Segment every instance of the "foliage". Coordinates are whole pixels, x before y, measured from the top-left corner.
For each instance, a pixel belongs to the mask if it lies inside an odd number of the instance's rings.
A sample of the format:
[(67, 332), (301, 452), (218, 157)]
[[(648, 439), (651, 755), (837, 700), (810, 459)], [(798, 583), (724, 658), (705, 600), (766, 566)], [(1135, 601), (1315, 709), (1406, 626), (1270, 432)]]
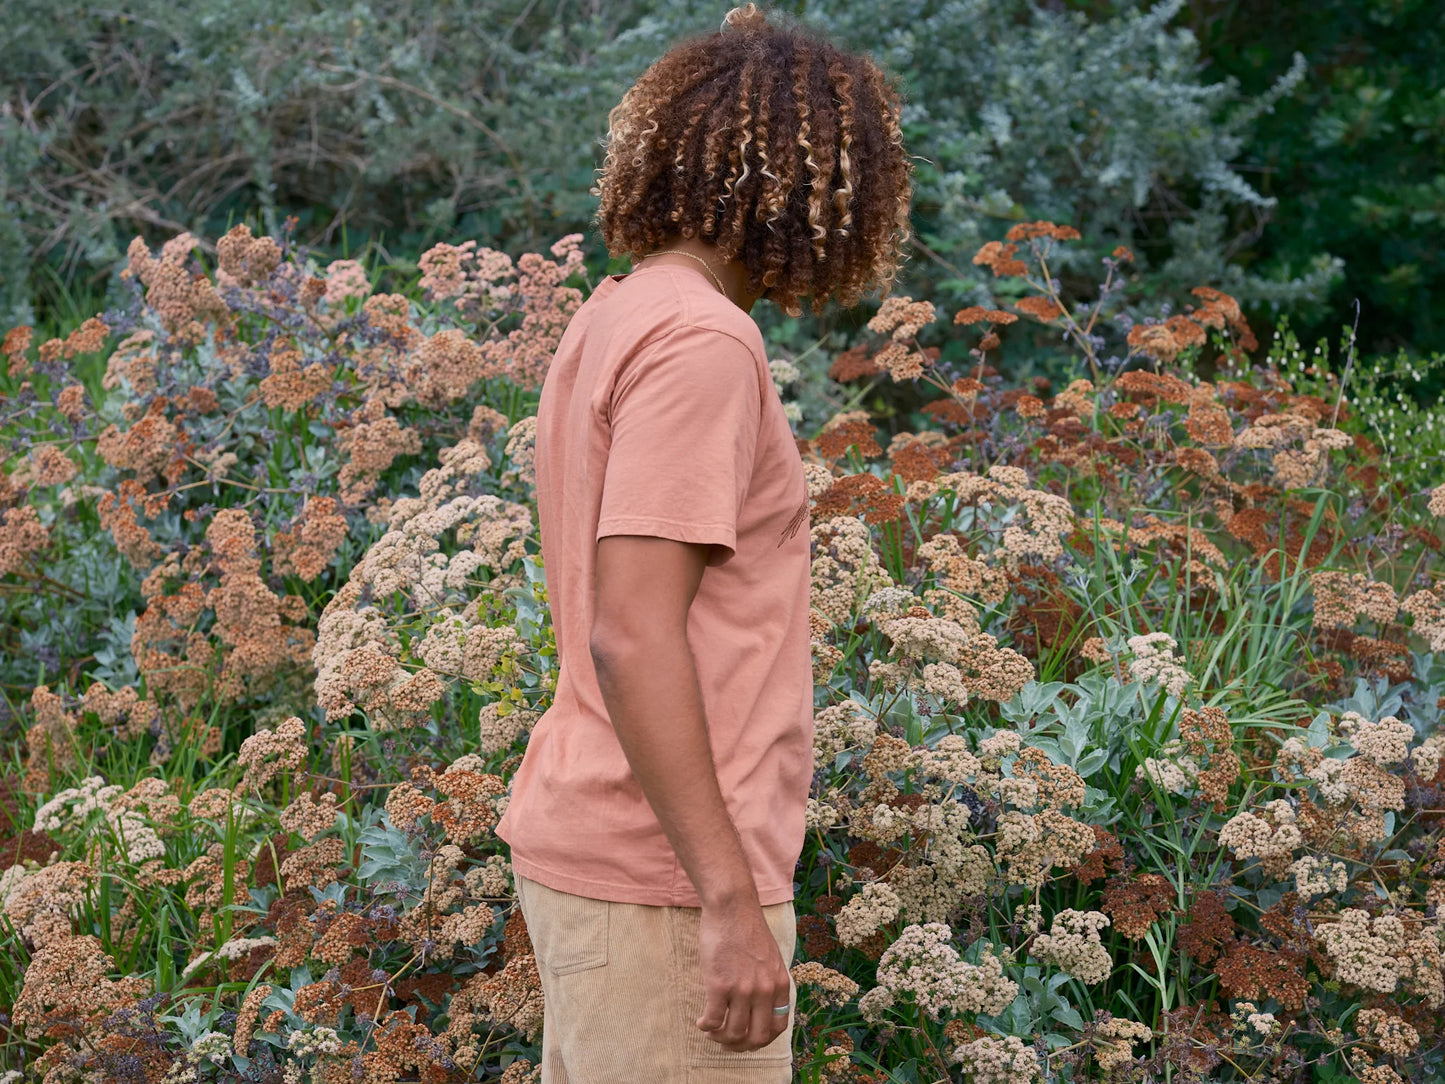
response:
[(0, 108), (0, 233), (5, 242), (2, 310), (26, 320), (26, 267), (47, 263), (67, 282), (110, 273), (138, 228), (158, 239), (192, 228), (199, 238), (217, 236), (256, 207), (264, 230), (275, 234), (289, 214), (310, 243), (331, 247), (350, 229), (417, 253), (443, 230), (507, 238), (522, 245), (555, 231), (555, 222), (583, 223), (592, 141), (607, 109), (580, 78), (590, 55), (638, 15), (634, 4), (561, 4), (529, 18), (533, 5), (511, 0), (484, 4), (296, 5), (264, 0), (180, 7), (144, 0), (117, 11), (82, 4), (17, 1), (6, 6), (7, 99)]
[[(1271, 215), (1275, 201), (1257, 192), (1237, 167), (1252, 124), (1292, 91), (1303, 71), (1303, 59), (1251, 99), (1241, 99), (1233, 83), (1200, 80), (1198, 46), (1192, 35), (1169, 26), (1182, 4), (1127, 5), (1099, 20), (1041, 5), (978, 3), (904, 3), (881, 12), (849, 4), (809, 5), (809, 16), (850, 41), (876, 42), (880, 58), (904, 75), (912, 94), (914, 143), (922, 158), (918, 207), (920, 236), (953, 267), (945, 278), (933, 267), (917, 269), (939, 302), (981, 302), (987, 291), (963, 261), (992, 233), (989, 221), (1047, 218), (1077, 226), (1094, 247), (1129, 244), (1140, 257), (1140, 274), (1130, 286), (1154, 304), (1203, 280), (1226, 287), (1248, 305), (1290, 305), (1319, 294), (1339, 270), (1325, 255), (1300, 263), (1285, 277), (1266, 280), (1221, 259), (1244, 240), (1237, 225)], [(1077, 286), (1091, 283), (1096, 268), (1065, 254), (1060, 268)]]
[(1213, 72), (1236, 77), (1247, 91), (1263, 90), (1284, 67), (1286, 55), (1299, 50), (1310, 60), (1309, 72), (1296, 93), (1283, 99), (1254, 126), (1248, 156), (1263, 169), (1257, 187), (1287, 209), (1253, 246), (1248, 261), (1267, 275), (1298, 273), (1322, 250), (1345, 258), (1344, 273), (1325, 306), (1297, 314), (1309, 339), (1332, 329), (1332, 321), (1357, 297), (1362, 305), (1361, 329), (1367, 353), (1393, 353), (1402, 346), (1421, 353), (1445, 350), (1445, 321), (1437, 300), (1445, 286), (1445, 171), (1438, 148), (1445, 133), (1445, 31), (1438, 4), (1425, 0), (1326, 0), (1322, 3), (1257, 5), (1192, 2), (1182, 17), (1196, 34)]
[[(561, 284), (582, 265), (575, 234), (554, 245), (555, 260), (529, 253), (519, 261), (469, 245), (439, 248), (421, 284), (455, 300), (445, 318), (417, 318), (406, 296), (373, 292), (367, 270), (354, 261), (333, 261), (322, 270), (305, 251), (240, 226), (221, 239), (215, 286), (185, 265), (197, 240), (186, 233), (166, 243), (157, 260), (137, 238), (126, 264), (129, 303), (27, 353), (28, 330), (18, 329), (5, 341), (11, 360), (0, 425), (28, 435), (0, 491), (15, 547), (6, 560), (4, 681), (33, 685), (59, 677), (78, 684), (81, 664), (95, 659), (94, 676), (142, 681), (153, 704), (177, 713), (168, 726), (233, 685), (248, 707), (282, 712), (309, 699), (309, 645), (312, 634), (297, 619), (335, 590), (324, 581), (335, 560), (347, 567), (384, 523), (390, 501), (377, 487), (412, 485), (444, 436), (460, 431), (499, 451), (582, 293)], [(470, 400), (478, 379), (489, 388), (502, 411)], [(101, 368), (95, 357), (113, 337), (117, 340)], [(47, 547), (43, 564), (26, 560), (41, 543)]]
[(1349, 429), (1364, 436), (1380, 448), (1383, 470), (1395, 481), (1399, 495), (1420, 494), (1439, 483), (1439, 464), (1445, 460), (1445, 434), (1437, 402), (1431, 403), (1427, 388), (1445, 386), (1445, 354), (1415, 357), (1402, 348), (1392, 356), (1355, 357), (1354, 329), (1343, 330), (1337, 343), (1321, 337), (1312, 349), (1305, 349), (1288, 321), (1281, 322), (1271, 343), (1267, 363), (1279, 369), (1296, 386), (1327, 398), (1340, 399), (1342, 381), (1351, 402)]
[[(512, 251), (586, 225), (594, 207), (588, 196), (609, 109), (644, 67), (682, 35), (714, 29), (714, 16), (684, 5), (656, 3), (531, 5), (512, 0), (476, 4), (310, 7), (264, 0), (222, 5), (131, 4), (126, 15), (76, 6), (58, 17), (50, 0), (12, 3), (7, 54), (20, 78), (7, 115), (0, 115), (0, 235), (11, 264), (4, 308), (28, 323), (22, 264), (52, 266), (65, 282), (109, 271), (130, 232), (220, 234), (245, 208), (260, 207), (260, 226), (273, 233), (287, 214), (299, 216), (299, 236), (315, 247), (385, 233), (393, 252), (417, 252), (441, 236), (476, 236)], [(1229, 83), (1204, 83), (1195, 38), (1170, 26), (1180, 0), (1092, 20), (1027, 0), (916, 0), (884, 6), (829, 0), (806, 5), (806, 20), (851, 47), (872, 51), (901, 77), (910, 100), (906, 136), (919, 161), (916, 231), (926, 247), (906, 270), (907, 289), (945, 304), (979, 303), (992, 283), (967, 262), (994, 222), (1046, 217), (1078, 226), (1095, 247), (1131, 244), (1140, 258), (1130, 301), (1152, 305), (1203, 280), (1222, 285), (1248, 305), (1289, 306), (1321, 295), (1337, 273), (1337, 262), (1313, 252), (1299, 254), (1282, 274), (1258, 275), (1227, 260), (1274, 206), (1236, 167), (1252, 124), (1293, 88), (1302, 66), (1248, 100)], [(1061, 268), (1070, 294), (1090, 284), (1094, 268), (1067, 256)]]
[[(914, 382), (939, 392), (916, 428), (882, 442), (867, 412), (841, 411), (802, 444), (812, 503), (815, 780), (798, 885), (796, 1079), (816, 1082), (1413, 1079), (1439, 1071), (1445, 1046), (1440, 894), (1445, 622), (1439, 555), (1445, 491), (1399, 487), (1395, 454), (1369, 438), (1355, 400), (1298, 387), (1321, 373), (1249, 366), (1250, 329), (1233, 296), (1205, 287), (1167, 320), (1114, 321), (1112, 287), (1075, 307), (1050, 275), (1078, 231), (1033, 221), (975, 255), (1011, 289), (940, 324), (932, 303), (891, 297), (834, 367), (838, 381)], [(550, 703), (556, 664), (529, 491), (535, 386), (586, 275), (572, 237), (543, 258), (441, 244), (425, 255), (413, 298), (377, 293), (361, 267), (317, 264), (303, 248), (238, 228), (221, 240), (214, 274), (198, 264), (193, 237), (129, 249), (133, 303), (44, 342), (17, 328), (3, 338), (6, 461), (0, 557), (7, 614), (70, 630), (28, 698), (2, 794), (0, 997), (9, 1021), (0, 1057), (35, 1080), (385, 1079), (536, 1081), (541, 988), (496, 824), (531, 726)], [(1089, 375), (1054, 388), (1007, 386), (992, 363), (1007, 339), (1037, 326), (1063, 338)], [(115, 581), (84, 581), (85, 568), (129, 565)], [(1113, 252), (1108, 278), (1129, 278), (1129, 252)]]

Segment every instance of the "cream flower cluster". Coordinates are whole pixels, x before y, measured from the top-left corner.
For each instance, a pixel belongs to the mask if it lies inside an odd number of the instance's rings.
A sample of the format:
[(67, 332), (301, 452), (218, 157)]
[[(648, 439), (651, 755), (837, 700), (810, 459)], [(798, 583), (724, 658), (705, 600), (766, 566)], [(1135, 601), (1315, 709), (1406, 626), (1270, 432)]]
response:
[(866, 885), (844, 905), (835, 917), (836, 936), (841, 944), (848, 946), (857, 946), (883, 926), (894, 921), (898, 916), (901, 904), (898, 894), (888, 885), (878, 881)]
[(1018, 985), (1003, 974), (1003, 960), (990, 954), (983, 956), (977, 966), (964, 962), (952, 944), (952, 930), (942, 922), (907, 926), (880, 958), (877, 973), (878, 988), (887, 990), (893, 998), (906, 994), (932, 1019), (938, 1020), (944, 1012), (995, 1015), (1004, 1011), (1018, 995)]
[(808, 961), (793, 966), (790, 972), (796, 985), (810, 987), (814, 1001), (826, 1006), (835, 1008), (840, 1007), (856, 996), (860, 988), (858, 983), (839, 972), (815, 961)]
[(1442, 978), (1440, 941), (1434, 928), (1413, 931), (1402, 917), (1387, 913), (1372, 918), (1365, 910), (1348, 908), (1341, 911), (1337, 922), (1319, 925), (1315, 938), (1335, 965), (1335, 975), (1339, 981), (1382, 993), (1393, 993), (1402, 983), (1409, 994), (1424, 997), (1433, 1009), (1445, 1004), (1445, 982)]
[(335, 824), (338, 816), (337, 797), (334, 793), (326, 792), (317, 797), (308, 792), (302, 792), (281, 813), (279, 819), (282, 828), (299, 835), (310, 842), (331, 829)]
[(1432, 516), (1445, 517), (1445, 482), (1431, 491), (1427, 507)]
[(1221, 827), (1218, 836), (1221, 846), (1228, 848), (1237, 859), (1259, 858), (1266, 871), (1278, 876), (1290, 867), (1294, 851), (1304, 843), (1293, 809), (1287, 800), (1277, 799), (1265, 804), (1262, 816), (1247, 811), (1237, 814)]
[(877, 720), (858, 703), (850, 699), (829, 706), (819, 711), (814, 718), (813, 744), (814, 768), (820, 771), (830, 769), (834, 764), (838, 755), (846, 751), (865, 749), (871, 746), (877, 736)]
[[(1199, 766), (1190, 755), (1181, 752), (1171, 757), (1146, 757), (1141, 765), (1136, 766), (1135, 777), (1142, 780), (1146, 779), (1161, 790), (1177, 795), (1184, 795), (1193, 788), (1199, 773)], [(1167, 745), (1159, 751), (1166, 753), (1171, 751)]]
[(1348, 884), (1347, 867), (1343, 862), (1319, 859), (1308, 855), (1295, 861), (1290, 868), (1296, 882), (1296, 891), (1303, 897), (1308, 898), (1312, 896), (1344, 892)]
[(1340, 730), (1357, 752), (1382, 766), (1400, 763), (1408, 757), (1409, 745), (1416, 735), (1412, 726), (1393, 716), (1384, 716), (1377, 722), (1370, 721), (1352, 710), (1340, 717)]
[(883, 568), (872, 546), (869, 528), (860, 518), (839, 515), (814, 525), (811, 530), (813, 559), (811, 565), (812, 607), (836, 625), (847, 622), (860, 602), (877, 590), (892, 585), (891, 578)]
[(1409, 1056), (1420, 1043), (1420, 1035), (1416, 1029), (1400, 1017), (1378, 1008), (1364, 1008), (1355, 1016), (1354, 1028), (1361, 1037), (1372, 1039), (1388, 1054), (1403, 1058)]
[(1149, 1041), (1153, 1036), (1153, 1030), (1147, 1025), (1120, 1017), (1112, 1017), (1097, 1024), (1095, 1034), (1094, 1056), (1098, 1066), (1106, 1072), (1111, 1072), (1129, 1063), (1133, 1056), (1133, 1045)]
[[(316, 695), (329, 720), (344, 718), (360, 706), (378, 729), (416, 724), (457, 678), (478, 682), (488, 680), (506, 653), (521, 650), (515, 630), (487, 621), (486, 601), (509, 583), (508, 570), (526, 553), (525, 541), (533, 532), (533, 518), (526, 507), (477, 490), (486, 485), (491, 461), (479, 443), (467, 439), (439, 454), (439, 466), (422, 475), (417, 496), (399, 499), (390, 507), (387, 531), (370, 548), (320, 616), (313, 658), (317, 668)], [(401, 665), (401, 640), (390, 616), (398, 595), (410, 610), (430, 615), (414, 652), (425, 665), (415, 672)], [(454, 538), (456, 552), (447, 553), (444, 540)]]
[(1399, 604), (1394, 588), (1388, 583), (1373, 580), (1364, 574), (1335, 571), (1318, 571), (1310, 575), (1311, 590), (1314, 598), (1313, 623), (1316, 629), (1351, 629), (1359, 617), (1364, 616), (1382, 625), (1395, 621)]
[(1423, 589), (1412, 594), (1402, 601), (1400, 609), (1414, 619), (1414, 631), (1428, 643), (1430, 652), (1445, 652), (1445, 588), (1437, 586), (1433, 589)]
[(503, 855), (490, 855), (484, 863), (468, 870), (464, 877), (464, 882), (468, 895), (474, 900), (496, 900), (509, 898), (512, 893), (512, 878), (511, 863)]
[[(1356, 755), (1341, 759), (1332, 758), (1294, 738), (1285, 741), (1276, 755), (1275, 768), (1285, 779), (1307, 780), (1315, 785), (1320, 798), (1337, 812), (1336, 831), (1358, 846), (1366, 846), (1386, 838), (1387, 812), (1404, 810), (1406, 794), (1405, 779), (1391, 772), (1369, 755)], [(1375, 724), (1353, 724), (1351, 728), (1366, 747), (1383, 757), (1404, 756), (1400, 744), (1404, 736), (1389, 716)], [(1432, 738), (1409, 755), (1417, 771), (1437, 762), (1442, 744)], [(1272, 858), (1265, 863), (1267, 870), (1281, 877), (1283, 867)]]
[(297, 771), (305, 764), (308, 750), (307, 727), (300, 718), (292, 716), (282, 721), (275, 729), (261, 728), (243, 741), (237, 761), (245, 770), (243, 785), (248, 790), (260, 790), (278, 774)]
[(1156, 684), (1177, 699), (1182, 697), (1187, 687), (1195, 681), (1184, 667), (1184, 660), (1176, 655), (1177, 642), (1166, 633), (1150, 633), (1127, 638), (1128, 647), (1135, 657), (1129, 664), (1129, 670), (1135, 680), (1145, 685)]
[[(988, 506), (991, 523), (997, 527), (994, 547), (985, 554), (986, 562), (1000, 564), (1010, 573), (1027, 563), (1047, 564), (1063, 554), (1062, 539), (1072, 531), (1075, 522), (1072, 507), (1064, 497), (1034, 488), (1028, 475), (1022, 468), (1000, 464), (990, 468), (986, 476), (967, 471), (942, 474), (927, 485), (932, 492), (950, 494), (958, 507), (974, 505)], [(1000, 589), (1001, 578), (996, 574), (979, 571), (980, 585), (989, 585), (978, 593), (985, 602)], [(947, 549), (929, 554), (946, 575), (958, 573), (965, 577), (974, 574), (948, 562)]]
[(1260, 1011), (1257, 1005), (1251, 1001), (1238, 1001), (1230, 1014), (1236, 1032), (1241, 1035), (1240, 1043), (1245, 1046), (1257, 1045), (1261, 1041), (1270, 1037), (1279, 1029), (1278, 1020), (1273, 1013)]
[(1110, 918), (1101, 912), (1065, 909), (1054, 916), (1049, 933), (1036, 936), (1029, 950), (1036, 959), (1059, 967), (1068, 974), (1091, 986), (1107, 978), (1112, 969), (1112, 960), (1100, 937), (1100, 931), (1110, 925)]
[(997, 1037), (985, 1036), (959, 1045), (954, 1051), (950, 1059), (962, 1065), (963, 1079), (971, 1084), (1032, 1084), (1039, 1079), (1040, 1068), (1037, 1053), (1016, 1036)]
[(1015, 810), (1007, 811), (998, 818), (995, 846), (996, 855), (1004, 870), (1004, 878), (1009, 883), (1037, 889), (1048, 881), (1054, 868), (1076, 866), (1093, 848), (1096, 841), (1092, 828), (1053, 809), (1046, 809), (1033, 815)]
[[(79, 786), (61, 790), (35, 811), (34, 831), (59, 834), (84, 830), (97, 820), (119, 845), (126, 860), (134, 865), (165, 856), (166, 848), (157, 827), (169, 831), (179, 810), (179, 801), (169, 794), (167, 781), (157, 778), (142, 779), (128, 792), (122, 786), (106, 783), (103, 777), (91, 776), (82, 780)], [(101, 848), (102, 840), (94, 835), (87, 850), (92, 855)]]
[[(1013, 649), (999, 647), (996, 637), (981, 632), (971, 612), (962, 621), (933, 615), (900, 588), (873, 594), (866, 607), (875, 617), (876, 626), (892, 643), (889, 663), (880, 665), (879, 674), (887, 674), (895, 686), (911, 678), (914, 669), (921, 664), (921, 679), (912, 681), (942, 703), (965, 706), (973, 696), (999, 702), (1010, 699), (1035, 676), (1031, 662)], [(901, 613), (897, 612), (910, 602), (916, 602)]]

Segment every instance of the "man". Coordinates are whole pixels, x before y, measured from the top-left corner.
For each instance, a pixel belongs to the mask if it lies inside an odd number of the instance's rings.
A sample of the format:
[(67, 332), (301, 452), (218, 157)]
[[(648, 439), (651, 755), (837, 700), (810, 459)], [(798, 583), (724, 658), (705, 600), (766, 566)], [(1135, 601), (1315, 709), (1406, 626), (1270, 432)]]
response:
[(870, 288), (889, 289), (908, 230), (911, 165), (901, 144), (898, 95), (875, 65), (795, 26), (774, 26), (751, 5), (730, 12), (721, 31), (682, 43), (649, 68), (611, 113), (597, 221), (611, 253), (633, 255), (633, 273), (605, 278), (573, 318), (549, 367), (538, 411), (536, 478), (544, 564), (561, 665), (554, 703), (535, 727), (498, 832), (511, 846), (518, 896), (535, 950), (545, 995), (543, 1084), (784, 1082), (790, 1079), (794, 881), (812, 768), (808, 498), (800, 456), (769, 374), (761, 335), (748, 314), (761, 296), (797, 316), (806, 297), (817, 313), (831, 297), (850, 307)]

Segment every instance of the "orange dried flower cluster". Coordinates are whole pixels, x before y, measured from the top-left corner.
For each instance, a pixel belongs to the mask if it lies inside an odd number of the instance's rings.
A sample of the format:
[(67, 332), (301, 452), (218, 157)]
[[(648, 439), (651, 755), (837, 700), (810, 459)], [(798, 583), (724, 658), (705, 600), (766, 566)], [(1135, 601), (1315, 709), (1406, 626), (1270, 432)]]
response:
[(1205, 329), (1185, 315), (1175, 315), (1160, 323), (1142, 323), (1134, 325), (1126, 338), (1131, 351), (1145, 354), (1162, 362), (1172, 362), (1185, 350), (1202, 346), (1207, 338)]
[(867, 343), (860, 342), (838, 355), (827, 372), (830, 379), (840, 382), (846, 382), (866, 376), (876, 375), (881, 369)]
[(338, 433), (338, 446), (348, 457), (337, 479), (341, 485), (340, 500), (347, 504), (359, 503), (373, 491), (380, 477), (399, 456), (415, 454), (421, 450), (421, 437), (417, 430), (402, 426), (393, 415), (387, 413), (380, 400), (371, 400), (353, 415), (352, 425)]
[(49, 543), (49, 530), (41, 523), (37, 510), (28, 504), (7, 509), (0, 516), (0, 577), (20, 571), (36, 555), (43, 551)]
[(991, 325), (1006, 325), (1017, 322), (1017, 316), (1002, 310), (993, 310), (980, 306), (971, 306), (958, 311), (955, 315), (954, 320), (955, 325), (970, 325), (978, 323), (987, 323)]
[(31, 365), (26, 355), (33, 338), (33, 328), (27, 324), (10, 328), (0, 342), (0, 357), (4, 357), (6, 364), (6, 374), (11, 377), (23, 376), (31, 370)]
[(1189, 404), (1194, 398), (1195, 392), (1192, 386), (1175, 376), (1150, 372), (1143, 370), (1130, 370), (1120, 374), (1113, 384), (1116, 389), (1131, 397), (1134, 401), (1153, 406), (1160, 403)]
[(263, 400), (268, 407), (294, 412), (300, 411), (331, 387), (331, 372), (317, 360), (306, 364), (304, 354), (293, 344), (279, 340), (272, 347), (268, 355), (269, 375), (260, 381), (259, 387)]
[(1065, 309), (1052, 299), (1040, 296), (1029, 296), (1020, 299), (1014, 303), (1015, 307), (1025, 314), (1043, 323), (1049, 323), (1064, 315)]
[(876, 440), (876, 427), (868, 421), (864, 411), (836, 415), (825, 425), (815, 441), (817, 450), (822, 457), (830, 460), (842, 458), (853, 447), (861, 457), (868, 458), (882, 454), (883, 450)]
[(989, 241), (984, 244), (971, 260), (974, 265), (990, 267), (995, 277), (1020, 277), (1027, 274), (1028, 267), (1025, 262), (1016, 258), (1017, 244), (1007, 244), (996, 241)]
[(1196, 765), (1195, 780), (1201, 798), (1214, 804), (1216, 811), (1223, 812), (1230, 787), (1238, 778), (1242, 769), (1241, 759), (1234, 749), (1234, 735), (1224, 711), (1216, 706), (1204, 706), (1198, 710), (1186, 709), (1181, 713), (1179, 725), (1180, 741)]
[(326, 497), (317, 497), (308, 501), (290, 530), (277, 533), (272, 542), (273, 570), (281, 574), (292, 572), (305, 581), (313, 580), (322, 573), (346, 539), (348, 530), (345, 518), (339, 514), (337, 500)]
[(1204, 327), (1229, 330), (1235, 336), (1238, 349), (1245, 351), (1255, 350), (1258, 343), (1236, 300), (1231, 296), (1208, 286), (1197, 286), (1190, 292), (1205, 302), (1190, 314), (1192, 321)]
[(855, 511), (860, 512), (867, 523), (877, 524), (895, 521), (900, 517), (905, 500), (904, 495), (894, 491), (885, 480), (874, 474), (863, 473), (846, 475), (836, 479), (827, 491), (815, 499), (813, 508), (815, 517), (830, 518)]
[(1031, 222), (1020, 222), (1012, 226), (1006, 234), (1007, 241), (1014, 242), (1044, 238), (1060, 241), (1080, 240), (1081, 235), (1077, 229), (1069, 226), (1061, 226), (1043, 220)]
[(258, 285), (270, 277), (281, 263), (281, 248), (271, 236), (254, 237), (248, 225), (238, 224), (219, 239), (216, 246), (219, 268), (217, 278), (218, 284), (248, 287)]
[(41, 1079), (66, 1079), (68, 1070), (99, 1068), (103, 1061), (88, 1037), (103, 1034), (102, 1022), (114, 1014), (133, 1006), (138, 999), (149, 994), (148, 984), (140, 977), (110, 978), (116, 963), (103, 950), (98, 938), (90, 935), (60, 939), (36, 951), (25, 969), (23, 986), (11, 1013), (15, 1026), (33, 1042), (44, 1036), (58, 1040), (28, 1067)]
[(204, 339), (205, 329), (202, 321), (209, 319), (226, 319), (230, 311), (205, 273), (189, 271), (185, 264), (199, 240), (190, 233), (184, 232), (164, 243), (159, 260), (153, 257), (143, 239), (134, 238), (127, 249), (128, 266), (120, 272), (122, 279), (135, 277), (145, 286), (147, 304), (157, 311), (165, 331), (183, 341), (195, 343)]
[(151, 402), (144, 415), (123, 432), (115, 425), (108, 426), (98, 435), (97, 451), (106, 462), (117, 469), (134, 471), (134, 481), (143, 486), (160, 478), (173, 484), (185, 468), (179, 450), (181, 433), (165, 414), (170, 402), (163, 397), (158, 397)]
[(1156, 873), (1145, 873), (1132, 880), (1121, 878), (1111, 879), (1104, 889), (1101, 907), (1112, 920), (1113, 927), (1126, 937), (1138, 941), (1162, 917), (1175, 911), (1175, 894), (1173, 888), (1165, 877)]

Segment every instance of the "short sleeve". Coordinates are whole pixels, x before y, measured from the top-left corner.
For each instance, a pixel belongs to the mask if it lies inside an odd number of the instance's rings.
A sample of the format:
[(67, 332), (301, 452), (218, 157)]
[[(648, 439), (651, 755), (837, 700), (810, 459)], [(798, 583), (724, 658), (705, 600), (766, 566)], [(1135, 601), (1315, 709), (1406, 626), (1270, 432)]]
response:
[(761, 425), (761, 387), (756, 358), (744, 343), (724, 332), (694, 327), (678, 328), (647, 345), (621, 368), (610, 398), (610, 444), (602, 491), (597, 538), (628, 533), (717, 546), (708, 564), (721, 565), (735, 553), (737, 523), (751, 477)]

